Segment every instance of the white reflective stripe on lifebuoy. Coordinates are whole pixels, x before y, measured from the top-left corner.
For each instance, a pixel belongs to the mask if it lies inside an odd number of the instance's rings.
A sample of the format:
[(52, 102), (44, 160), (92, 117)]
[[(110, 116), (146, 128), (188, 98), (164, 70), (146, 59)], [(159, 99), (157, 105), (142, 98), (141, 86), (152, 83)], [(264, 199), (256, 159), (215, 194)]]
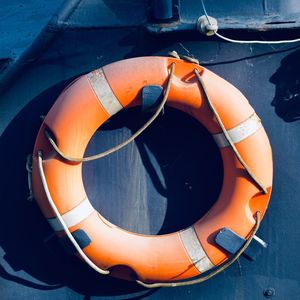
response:
[(96, 70), (91, 72), (86, 75), (89, 81), (91, 86), (95, 93), (99, 101), (108, 114), (111, 116), (115, 114), (123, 108), (119, 101), (114, 94), (109, 84), (108, 83), (104, 73), (102, 69), (98, 69)]
[[(94, 210), (88, 198), (85, 198), (81, 203), (69, 211), (61, 215), (67, 227), (69, 228), (78, 224), (88, 217)], [(58, 218), (54, 217), (56, 218), (51, 218), (47, 219), (54, 231), (60, 231), (64, 230), (61, 224), (58, 219)]]
[(214, 267), (213, 263), (210, 260), (203, 249), (203, 248), (200, 243), (193, 226), (185, 230), (179, 232), (180, 237), (183, 244), (187, 252), (187, 253), (195, 267), (197, 268), (200, 273), (202, 273)]
[[(247, 119), (243, 122), (239, 124), (235, 127), (228, 130), (227, 131), (233, 143), (237, 143), (245, 139), (253, 134), (262, 127), (261, 120), (255, 113), (252, 115)], [(221, 148), (229, 146), (229, 144), (225, 137), (223, 133), (217, 133), (219, 134), (214, 134), (213, 137), (218, 146)]]

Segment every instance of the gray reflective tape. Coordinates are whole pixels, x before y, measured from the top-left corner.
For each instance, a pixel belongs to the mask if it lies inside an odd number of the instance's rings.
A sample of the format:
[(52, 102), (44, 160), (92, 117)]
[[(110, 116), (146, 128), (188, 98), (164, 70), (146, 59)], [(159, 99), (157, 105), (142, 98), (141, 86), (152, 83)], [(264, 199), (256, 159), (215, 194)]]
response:
[[(257, 115), (253, 114), (247, 119), (246, 120), (235, 127), (230, 129), (227, 131), (233, 143), (237, 143), (245, 139), (253, 134), (257, 131), (262, 127), (261, 121)], [(214, 134), (213, 137), (218, 146), (221, 148), (229, 146), (229, 144), (225, 137), (223, 133), (217, 133), (219, 134)]]
[(187, 252), (192, 262), (201, 274), (202, 273), (214, 267), (213, 263), (210, 260), (203, 249), (201, 245), (194, 229), (194, 227), (190, 227), (187, 229), (179, 232), (180, 237)]
[(111, 116), (115, 114), (123, 108), (119, 101), (114, 94), (110, 86), (107, 81), (102, 69), (98, 69), (92, 72), (91, 72), (86, 75), (89, 81), (91, 86), (95, 93), (99, 101), (102, 105), (108, 114)]
[[(78, 224), (87, 218), (94, 210), (88, 198), (85, 198), (81, 203), (69, 211), (63, 214), (62, 217), (67, 227), (69, 228)], [(63, 229), (60, 222), (59, 221), (57, 217), (53, 218), (47, 219), (54, 231), (62, 231)]]

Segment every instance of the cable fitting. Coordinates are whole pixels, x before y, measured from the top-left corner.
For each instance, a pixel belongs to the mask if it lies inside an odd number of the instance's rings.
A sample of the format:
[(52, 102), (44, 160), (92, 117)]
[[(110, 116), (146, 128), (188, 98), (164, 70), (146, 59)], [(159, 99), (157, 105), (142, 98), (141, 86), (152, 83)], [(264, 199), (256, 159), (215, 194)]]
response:
[(217, 32), (218, 28), (218, 23), (216, 19), (212, 17), (203, 15), (204, 16), (200, 16), (197, 21), (197, 30), (201, 33), (207, 36), (211, 36), (215, 34)]

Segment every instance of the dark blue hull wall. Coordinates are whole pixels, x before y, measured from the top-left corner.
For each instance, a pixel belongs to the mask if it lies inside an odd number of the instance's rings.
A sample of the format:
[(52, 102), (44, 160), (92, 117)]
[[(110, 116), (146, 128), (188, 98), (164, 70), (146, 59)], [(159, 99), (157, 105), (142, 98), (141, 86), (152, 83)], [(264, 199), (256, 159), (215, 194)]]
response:
[[(143, 27), (131, 26), (124, 28), (87, 29), (62, 31), (53, 39), (34, 61), (21, 68), (0, 96), (0, 163), (2, 170), (0, 185), (0, 299), (142, 299), (265, 299), (264, 291), (269, 288), (275, 289), (274, 299), (300, 299), (300, 261), (299, 257), (300, 215), (300, 72), (300, 45), (243, 45), (231, 44), (214, 39), (203, 39), (199, 34), (181, 33), (165, 35), (150, 35)], [(207, 67), (233, 84), (243, 92), (262, 120), (273, 148), (274, 170), (273, 191), (269, 208), (257, 235), (270, 245), (254, 263), (242, 257), (228, 269), (205, 283), (182, 288), (145, 290), (132, 283), (98, 275), (75, 258), (67, 256), (54, 238), (49, 238), (52, 232), (36, 204), (28, 201), (27, 174), (25, 167), (27, 155), (31, 153), (42, 116), (46, 114), (63, 88), (77, 76), (115, 61), (138, 56), (166, 55), (171, 49), (186, 54), (181, 44), (185, 47)], [(135, 142), (119, 152), (102, 160), (84, 165), (83, 173), (88, 196), (95, 207), (110, 221), (126, 229), (146, 234), (161, 234), (178, 230), (190, 225), (204, 214), (212, 205), (218, 194), (222, 180), (222, 164), (216, 147), (203, 127), (186, 115), (167, 108), (164, 113), (148, 131)], [(138, 108), (116, 117), (96, 133), (86, 152), (95, 153), (118, 143), (137, 129), (144, 121), (144, 117)], [(274, 31), (270, 37), (274, 39), (286, 37), (281, 31)], [(234, 32), (235, 37), (245, 38), (245, 32)], [(300, 35), (295, 30), (291, 35)], [(262, 36), (253, 34), (256, 39)]]

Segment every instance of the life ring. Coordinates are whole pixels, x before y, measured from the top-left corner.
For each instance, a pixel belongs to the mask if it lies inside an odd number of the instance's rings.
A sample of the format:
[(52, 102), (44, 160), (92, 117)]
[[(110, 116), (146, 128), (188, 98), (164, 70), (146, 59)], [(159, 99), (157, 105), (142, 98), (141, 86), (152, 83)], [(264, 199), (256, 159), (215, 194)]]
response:
[[(255, 224), (255, 212), (259, 211), (262, 218), (268, 206), (272, 184), (272, 158), (271, 149), (266, 133), (253, 109), (241, 92), (219, 76), (199, 65), (172, 58), (162, 57), (143, 57), (125, 60), (113, 63), (80, 77), (63, 91), (45, 118), (37, 136), (34, 148), (32, 177), (34, 196), (45, 217), (58, 235), (64, 235), (63, 229), (48, 201), (38, 169), (38, 155), (42, 150), (44, 175), (52, 198), (69, 231), (73, 234), (80, 231), (90, 241), (81, 247), (85, 255), (102, 270), (114, 270), (111, 274), (128, 278), (133, 276), (143, 282), (169, 282), (190, 278), (206, 272), (228, 260), (229, 254), (217, 246), (214, 239), (216, 235), (222, 228), (228, 227), (246, 240)], [(87, 144), (96, 130), (108, 119), (123, 108), (133, 107), (140, 104), (140, 92), (143, 87), (150, 84), (165, 86), (171, 64), (175, 62), (176, 67), (168, 98), (167, 105), (181, 110), (195, 118), (205, 126), (219, 145), (224, 167), (224, 178), (222, 188), (217, 201), (207, 214), (189, 228), (174, 233), (157, 236), (149, 236), (132, 233), (117, 227), (106, 220), (93, 208), (87, 197), (82, 179), (82, 163), (68, 163), (55, 152), (45, 136), (46, 128), (54, 136), (57, 144), (62, 151), (72, 157), (83, 157)], [(206, 96), (195, 75), (194, 70), (198, 71), (206, 85), (206, 89), (236, 148), (254, 174), (266, 188), (266, 194), (262, 193), (260, 189), (249, 176), (226, 141), (217, 121), (207, 102)], [(122, 276), (122, 270), (132, 270), (132, 273), (125, 272)]]

